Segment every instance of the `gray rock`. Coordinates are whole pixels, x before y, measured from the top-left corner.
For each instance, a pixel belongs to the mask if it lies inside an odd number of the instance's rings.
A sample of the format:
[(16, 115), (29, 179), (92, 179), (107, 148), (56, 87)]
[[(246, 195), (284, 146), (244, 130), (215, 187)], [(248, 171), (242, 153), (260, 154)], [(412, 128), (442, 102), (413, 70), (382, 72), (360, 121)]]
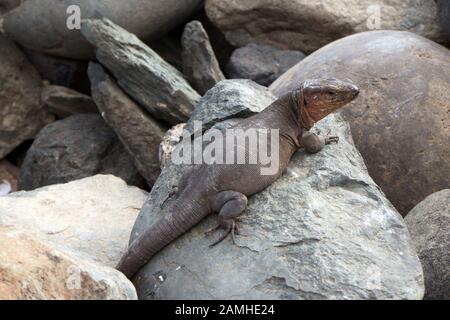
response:
[[(349, 127), (339, 116), (329, 116), (317, 126), (323, 132), (330, 130), (341, 137), (339, 144), (327, 146), (322, 152), (311, 156), (300, 151), (295, 154), (285, 174), (269, 188), (250, 198), (249, 205), (241, 219), (241, 235), (237, 237), (237, 247), (228, 239), (212, 249), (208, 248), (215, 238), (206, 238), (204, 233), (216, 225), (216, 216), (209, 217), (157, 254), (133, 279), (141, 299), (421, 299), (424, 291), (422, 269), (405, 225), (402, 219), (367, 173), (363, 160), (353, 144)], [(187, 167), (171, 163), (166, 165), (143, 207), (132, 231), (131, 241), (158, 218), (161, 204)]]
[(147, 114), (118, 87), (117, 85), (99, 64), (90, 63), (88, 71), (91, 82), (92, 95), (104, 119), (115, 132), (133, 159), (136, 166), (141, 174), (147, 181), (152, 186), (160, 174), (159, 157), (159, 145), (167, 128), (166, 128)]
[(39, 1), (24, 1), (22, 5), (8, 15), (5, 21), (5, 29), (17, 42), (26, 47), (41, 52), (69, 58), (89, 60), (93, 58), (92, 46), (87, 42), (77, 29), (71, 29), (66, 25), (73, 22), (73, 12), (66, 13), (70, 5), (77, 5), (80, 9), (80, 15), (81, 19), (106, 17), (110, 19), (127, 30), (141, 38), (152, 39), (159, 37), (177, 25), (182, 23), (190, 16), (198, 10), (203, 0), (130, 0), (126, 1), (120, 0), (99, 1), (95, 0), (75, 0), (67, 1), (41, 0)]
[(183, 72), (188, 78), (193, 87), (202, 95), (220, 81), (226, 79), (222, 72), (210, 42), (208, 35), (199, 21), (192, 21), (186, 25), (182, 37), (182, 50)]
[(302, 60), (305, 56), (302, 52), (291, 50), (281, 50), (271, 46), (256, 44), (252, 43), (235, 50), (232, 55), (226, 69), (227, 78), (239, 78), (250, 79), (264, 86), (268, 86), (290, 68)]
[(50, 85), (43, 88), (41, 94), (41, 100), (46, 110), (60, 118), (64, 118), (72, 115), (84, 113), (98, 113), (97, 107), (91, 97), (62, 86)]
[(439, 13), (439, 20), (442, 27), (447, 36), (448, 41), (450, 41), (450, 1), (448, 0), (436, 0), (438, 15)]
[(0, 160), (8, 154), (16, 147), (27, 139), (32, 139), (39, 130), (48, 123), (53, 121), (53, 117), (44, 110), (40, 103), (41, 80), (37, 72), (27, 60), (24, 55), (15, 44), (0, 33), (0, 123)]
[(444, 189), (429, 196), (413, 208), (408, 214), (405, 219), (407, 225), (416, 248), (423, 267), (425, 283), (425, 299), (429, 299), (450, 300), (450, 234), (449, 230), (450, 224), (450, 189)]
[(272, 45), (280, 48), (298, 50), (308, 54), (337, 39), (356, 33), (374, 30), (400, 30), (413, 32), (438, 42), (445, 41), (445, 37), (437, 21), (437, 8), (434, 0), (406, 0), (402, 1), (380, 0), (376, 2), (372, 0), (348, 0), (344, 1), (314, 0), (267, 0), (237, 1), (207, 0), (205, 6), (206, 12), (211, 21), (223, 31), (228, 41), (237, 48), (250, 43), (256, 43)]
[(36, 69), (44, 80), (48, 80), (52, 84), (71, 88), (80, 91), (85, 92), (89, 82), (87, 76), (87, 62), (78, 60), (67, 59), (59, 57), (51, 56), (27, 49), (25, 49), (24, 52), (28, 59)]
[(29, 150), (22, 165), (18, 183), (20, 190), (32, 190), (43, 186), (67, 182), (99, 174), (112, 174), (121, 178), (131, 185), (143, 186), (145, 183), (134, 166), (132, 160), (114, 133), (103, 120), (100, 115), (92, 114), (80, 114), (57, 121), (45, 127), (37, 136), (33, 144)]
[(199, 102), (191, 117), (187, 123), (186, 130), (194, 134), (194, 121), (201, 121), (203, 126), (203, 131), (211, 127), (218, 122), (231, 118), (244, 118), (259, 112), (271, 104), (275, 100), (275, 96), (267, 90), (267, 88), (257, 84), (251, 80), (243, 79), (235, 79), (231, 80), (223, 80), (217, 84), (205, 94)]
[(85, 20), (82, 24), (81, 33), (97, 48), (96, 57), (116, 78), (120, 87), (145, 108), (156, 118), (165, 120), (171, 124), (183, 123), (188, 119), (200, 97), (196, 91), (191, 87), (180, 72), (166, 62), (136, 37), (107, 19), (99, 20)]
[(450, 111), (450, 50), (434, 42), (409, 32), (397, 31), (372, 31), (356, 34), (336, 41), (310, 55), (288, 71), (270, 86), (270, 90), (279, 96), (295, 88), (306, 79), (331, 77), (347, 79), (358, 86), (361, 91), (359, 97), (341, 111), (350, 123), (354, 140), (366, 163), (370, 174), (399, 212), (405, 215), (429, 194), (449, 187), (450, 175)]

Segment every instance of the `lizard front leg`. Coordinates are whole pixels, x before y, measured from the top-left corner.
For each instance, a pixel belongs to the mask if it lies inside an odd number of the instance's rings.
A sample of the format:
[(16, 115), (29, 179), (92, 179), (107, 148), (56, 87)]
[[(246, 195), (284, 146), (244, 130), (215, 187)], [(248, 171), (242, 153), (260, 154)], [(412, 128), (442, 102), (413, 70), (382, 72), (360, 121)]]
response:
[(206, 233), (209, 233), (218, 229), (221, 228), (225, 229), (226, 231), (217, 241), (209, 246), (212, 247), (223, 241), (231, 232), (233, 243), (235, 243), (235, 234), (239, 234), (239, 226), (236, 218), (246, 209), (248, 201), (246, 196), (241, 193), (233, 191), (224, 191), (217, 194), (212, 200), (212, 209), (217, 212), (219, 212), (218, 219), (218, 226)]
[(301, 143), (302, 145), (308, 153), (316, 153), (322, 150), (324, 146), (329, 144), (333, 142), (338, 143), (339, 139), (339, 137), (335, 136), (330, 136), (328, 135), (324, 137), (308, 131), (306, 131), (302, 134)]

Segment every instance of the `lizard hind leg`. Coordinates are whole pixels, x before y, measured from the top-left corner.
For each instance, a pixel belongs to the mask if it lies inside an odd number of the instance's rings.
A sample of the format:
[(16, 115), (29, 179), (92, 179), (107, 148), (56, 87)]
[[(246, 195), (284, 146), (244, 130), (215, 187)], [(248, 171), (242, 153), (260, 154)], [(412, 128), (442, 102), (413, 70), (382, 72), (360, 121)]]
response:
[(235, 235), (239, 233), (239, 226), (237, 222), (237, 217), (246, 209), (248, 200), (244, 194), (238, 192), (232, 191), (224, 191), (217, 194), (213, 200), (213, 210), (219, 212), (218, 219), (218, 226), (215, 228), (207, 232), (207, 234), (211, 232), (221, 228), (226, 230), (224, 234), (215, 242), (209, 247), (212, 247), (222, 242), (230, 233), (232, 237), (233, 243), (235, 243)]

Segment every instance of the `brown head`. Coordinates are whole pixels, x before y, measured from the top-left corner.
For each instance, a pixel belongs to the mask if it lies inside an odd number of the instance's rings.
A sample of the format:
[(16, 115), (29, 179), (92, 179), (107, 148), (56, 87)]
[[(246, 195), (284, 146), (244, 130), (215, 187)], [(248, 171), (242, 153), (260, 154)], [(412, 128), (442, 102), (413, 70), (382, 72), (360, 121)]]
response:
[(359, 93), (358, 87), (351, 83), (335, 79), (316, 79), (303, 82), (299, 91), (299, 95), (301, 107), (302, 120), (305, 124), (306, 127), (311, 127), (316, 122), (317, 122), (336, 110), (342, 107), (357, 97)]

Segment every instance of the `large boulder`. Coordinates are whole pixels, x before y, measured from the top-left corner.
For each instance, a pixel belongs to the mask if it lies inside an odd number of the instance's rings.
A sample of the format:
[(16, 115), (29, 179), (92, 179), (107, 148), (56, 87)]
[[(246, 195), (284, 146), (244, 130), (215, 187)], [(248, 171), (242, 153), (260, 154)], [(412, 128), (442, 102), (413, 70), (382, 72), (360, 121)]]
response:
[(143, 186), (145, 183), (135, 167), (132, 160), (115, 134), (98, 114), (79, 114), (57, 121), (45, 127), (37, 136), (31, 147), (28, 151), (21, 169), (18, 185), (20, 190), (32, 190), (43, 186), (67, 182), (99, 174), (112, 174), (122, 178), (129, 184)]
[[(133, 279), (141, 299), (421, 299), (424, 291), (422, 271), (420, 263), (402, 218), (389, 202), (367, 173), (363, 160), (353, 144), (348, 124), (339, 116), (330, 116), (320, 123), (318, 129), (340, 136), (340, 144), (327, 146), (321, 153), (309, 155), (302, 151), (296, 153), (284, 175), (267, 189), (251, 197), (248, 206), (240, 220), (241, 234), (237, 236), (236, 246), (228, 239), (212, 249), (207, 247), (216, 239), (203, 234), (216, 225), (216, 217), (212, 216), (206, 219), (158, 253)], [(132, 232), (131, 241), (140, 235), (151, 223), (160, 218), (160, 207), (170, 191), (172, 185), (176, 185), (186, 166), (173, 163), (167, 163), (141, 211)], [(228, 118), (227, 109), (233, 110), (233, 104), (224, 101), (222, 108), (223, 119)], [(215, 127), (225, 128), (231, 124), (231, 119), (226, 123), (218, 123)]]
[(15, 44), (0, 33), (0, 123), (0, 160), (4, 157), (25, 140), (32, 139), (39, 130), (54, 119), (42, 108), (40, 102), (41, 80), (37, 72), (27, 60), (24, 55)]
[(136, 166), (140, 173), (147, 181), (152, 186), (160, 174), (159, 155), (159, 145), (167, 129), (161, 124), (146, 113), (118, 87), (114, 81), (99, 64), (91, 63), (89, 67), (89, 76), (91, 81), (92, 95), (104, 119), (115, 132), (133, 159)]
[[(149, 39), (158, 37), (184, 21), (198, 9), (203, 0), (131, 0), (127, 1), (119, 0), (102, 1), (92, 0), (59, 1), (49, 0), (26, 1), (13, 11), (9, 13), (5, 20), (5, 29), (15, 40), (24, 46), (38, 51), (59, 56), (80, 59), (89, 59), (93, 58), (92, 46), (85, 40), (77, 28), (75, 14), (79, 13), (81, 19), (104, 17), (108, 18), (140, 37)], [(77, 5), (80, 10), (72, 10), (71, 5)], [(71, 27), (73, 23), (75, 28)]]
[(371, 0), (352, 0), (340, 1), (318, 0), (266, 0), (238, 1), (206, 0), (206, 11), (208, 16), (225, 34), (228, 40), (236, 47), (241, 47), (251, 42), (258, 43), (271, 44), (284, 49), (293, 49), (308, 53), (312, 52), (333, 41), (351, 34), (376, 29), (386, 29), (410, 31), (437, 41), (444, 41), (444, 36), (437, 22), (437, 8), (434, 0), (417, 1), (413, 0), (397, 1), (383, 0), (375, 2)]
[(115, 269), (102, 265), (63, 247), (55, 246), (40, 238), (30, 235), (26, 229), (0, 225), (0, 279), (0, 300), (119, 300), (135, 300), (137, 296), (134, 288), (130, 281), (122, 274)]
[(183, 122), (188, 119), (200, 97), (196, 91), (192, 88), (181, 73), (165, 61), (155, 52), (135, 36), (107, 19), (95, 19), (83, 21), (81, 32), (96, 48), (96, 57), (116, 78), (119, 86), (152, 114), (155, 118), (162, 119), (172, 124)]
[(132, 227), (138, 213), (147, 196), (146, 192), (135, 187), (129, 186), (121, 179), (111, 175), (97, 175), (64, 184), (60, 184), (44, 187), (31, 191), (20, 191), (0, 198), (0, 224), (25, 228), (28, 234), (38, 236), (55, 245), (61, 245), (74, 251), (82, 253), (98, 263), (112, 267), (116, 266), (121, 256), (125, 252)]
[(237, 49), (233, 52), (225, 71), (228, 78), (234, 79), (239, 78), (250, 79), (261, 85), (268, 86), (276, 80), (276, 79), (293, 66), (302, 60), (305, 56), (302, 52), (293, 50), (281, 50), (271, 46), (251, 43), (243, 47)]
[(295, 87), (305, 79), (331, 77), (349, 79), (361, 89), (360, 97), (342, 110), (343, 114), (350, 122), (354, 140), (366, 163), (370, 174), (398, 210), (405, 216), (413, 206), (430, 194), (449, 186), (450, 176), (450, 124), (450, 51), (434, 42), (409, 32), (393, 31), (372, 31), (351, 36), (337, 41), (313, 53), (287, 72), (271, 85), (270, 90), (279, 96)]
[(210, 42), (209, 37), (200, 22), (196, 20), (186, 24), (182, 37), (182, 52), (183, 72), (188, 78), (193, 87), (202, 95), (216, 84), (225, 78), (221, 70)]
[(416, 248), (423, 267), (425, 283), (425, 299), (439, 299), (450, 300), (450, 234), (449, 230), (450, 224), (450, 189), (444, 189), (429, 196), (413, 208), (408, 214), (405, 219), (407, 225)]

